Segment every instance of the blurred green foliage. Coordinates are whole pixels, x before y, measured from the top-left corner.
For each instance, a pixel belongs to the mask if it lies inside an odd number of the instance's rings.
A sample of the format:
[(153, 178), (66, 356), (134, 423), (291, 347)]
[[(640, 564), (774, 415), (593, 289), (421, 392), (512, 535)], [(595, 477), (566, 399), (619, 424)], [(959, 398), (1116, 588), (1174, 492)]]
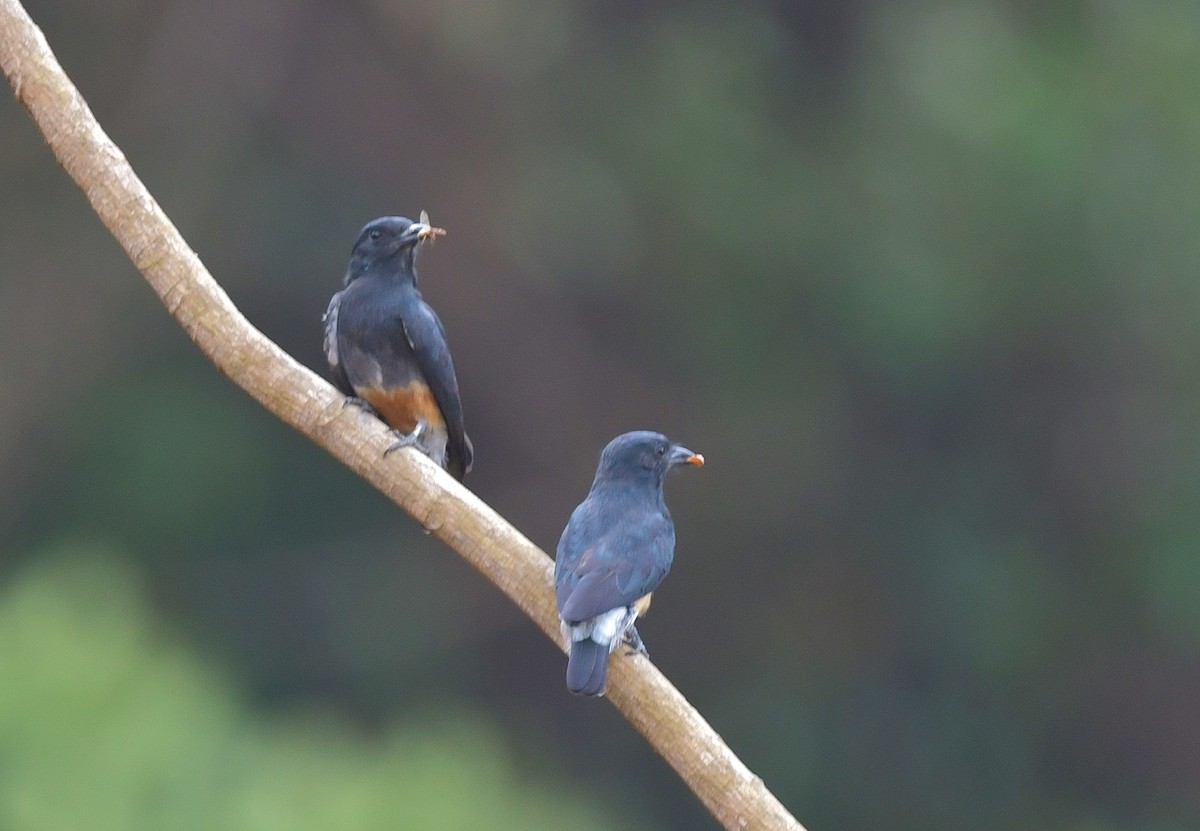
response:
[(488, 720), (466, 710), (444, 709), (429, 719), (394, 724), (368, 734), (321, 710), (265, 715), (248, 706), (220, 671), (185, 650), (148, 609), (137, 588), (139, 575), (110, 551), (87, 544), (68, 544), (44, 552), (5, 587), (0, 603), (0, 826), (11, 829), (338, 829), (621, 828), (593, 801), (522, 773)]

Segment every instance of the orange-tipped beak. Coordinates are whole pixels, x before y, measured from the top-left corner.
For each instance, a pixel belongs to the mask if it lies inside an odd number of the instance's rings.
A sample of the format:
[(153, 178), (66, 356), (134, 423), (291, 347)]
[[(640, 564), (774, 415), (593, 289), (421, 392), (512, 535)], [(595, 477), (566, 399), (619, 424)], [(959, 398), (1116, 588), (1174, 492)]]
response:
[(687, 464), (689, 464), (699, 468), (704, 466), (705, 462), (703, 455), (696, 453), (690, 456), (685, 460)]

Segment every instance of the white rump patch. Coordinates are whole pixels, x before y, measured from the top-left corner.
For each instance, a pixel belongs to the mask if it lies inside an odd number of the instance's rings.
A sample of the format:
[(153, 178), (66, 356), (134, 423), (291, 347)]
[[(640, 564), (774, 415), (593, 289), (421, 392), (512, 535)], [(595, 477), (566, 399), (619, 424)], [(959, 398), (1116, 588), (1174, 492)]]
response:
[(574, 626), (563, 625), (563, 632), (569, 643), (590, 639), (608, 648), (610, 652), (614, 651), (621, 643), (625, 633), (637, 618), (636, 609), (631, 606), (615, 608)]

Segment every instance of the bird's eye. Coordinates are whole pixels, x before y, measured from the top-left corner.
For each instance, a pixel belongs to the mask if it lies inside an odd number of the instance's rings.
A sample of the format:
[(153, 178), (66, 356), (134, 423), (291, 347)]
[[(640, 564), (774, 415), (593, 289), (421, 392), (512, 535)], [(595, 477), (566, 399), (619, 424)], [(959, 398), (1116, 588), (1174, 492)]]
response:
[(665, 456), (667, 449), (665, 445), (660, 445), (655, 448), (655, 453), (657, 457), (661, 458)]
[(374, 229), (369, 232), (369, 237), (373, 240), (378, 240), (382, 235), (382, 231), (379, 229)]

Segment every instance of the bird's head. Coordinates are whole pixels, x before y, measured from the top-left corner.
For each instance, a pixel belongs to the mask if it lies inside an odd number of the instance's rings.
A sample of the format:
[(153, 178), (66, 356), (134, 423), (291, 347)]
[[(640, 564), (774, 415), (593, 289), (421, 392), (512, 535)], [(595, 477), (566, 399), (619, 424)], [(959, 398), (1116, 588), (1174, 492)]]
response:
[(348, 283), (377, 265), (389, 266), (412, 276), (415, 283), (415, 255), (421, 243), (446, 234), (444, 229), (431, 226), (427, 212), (422, 210), (420, 220), (415, 222), (400, 216), (390, 216), (377, 218), (366, 224), (360, 232), (352, 252), (350, 264), (346, 277)]
[(645, 480), (661, 483), (670, 470), (681, 465), (704, 466), (703, 456), (672, 442), (660, 433), (649, 431), (633, 431), (616, 437), (603, 449), (597, 473), (597, 480)]

